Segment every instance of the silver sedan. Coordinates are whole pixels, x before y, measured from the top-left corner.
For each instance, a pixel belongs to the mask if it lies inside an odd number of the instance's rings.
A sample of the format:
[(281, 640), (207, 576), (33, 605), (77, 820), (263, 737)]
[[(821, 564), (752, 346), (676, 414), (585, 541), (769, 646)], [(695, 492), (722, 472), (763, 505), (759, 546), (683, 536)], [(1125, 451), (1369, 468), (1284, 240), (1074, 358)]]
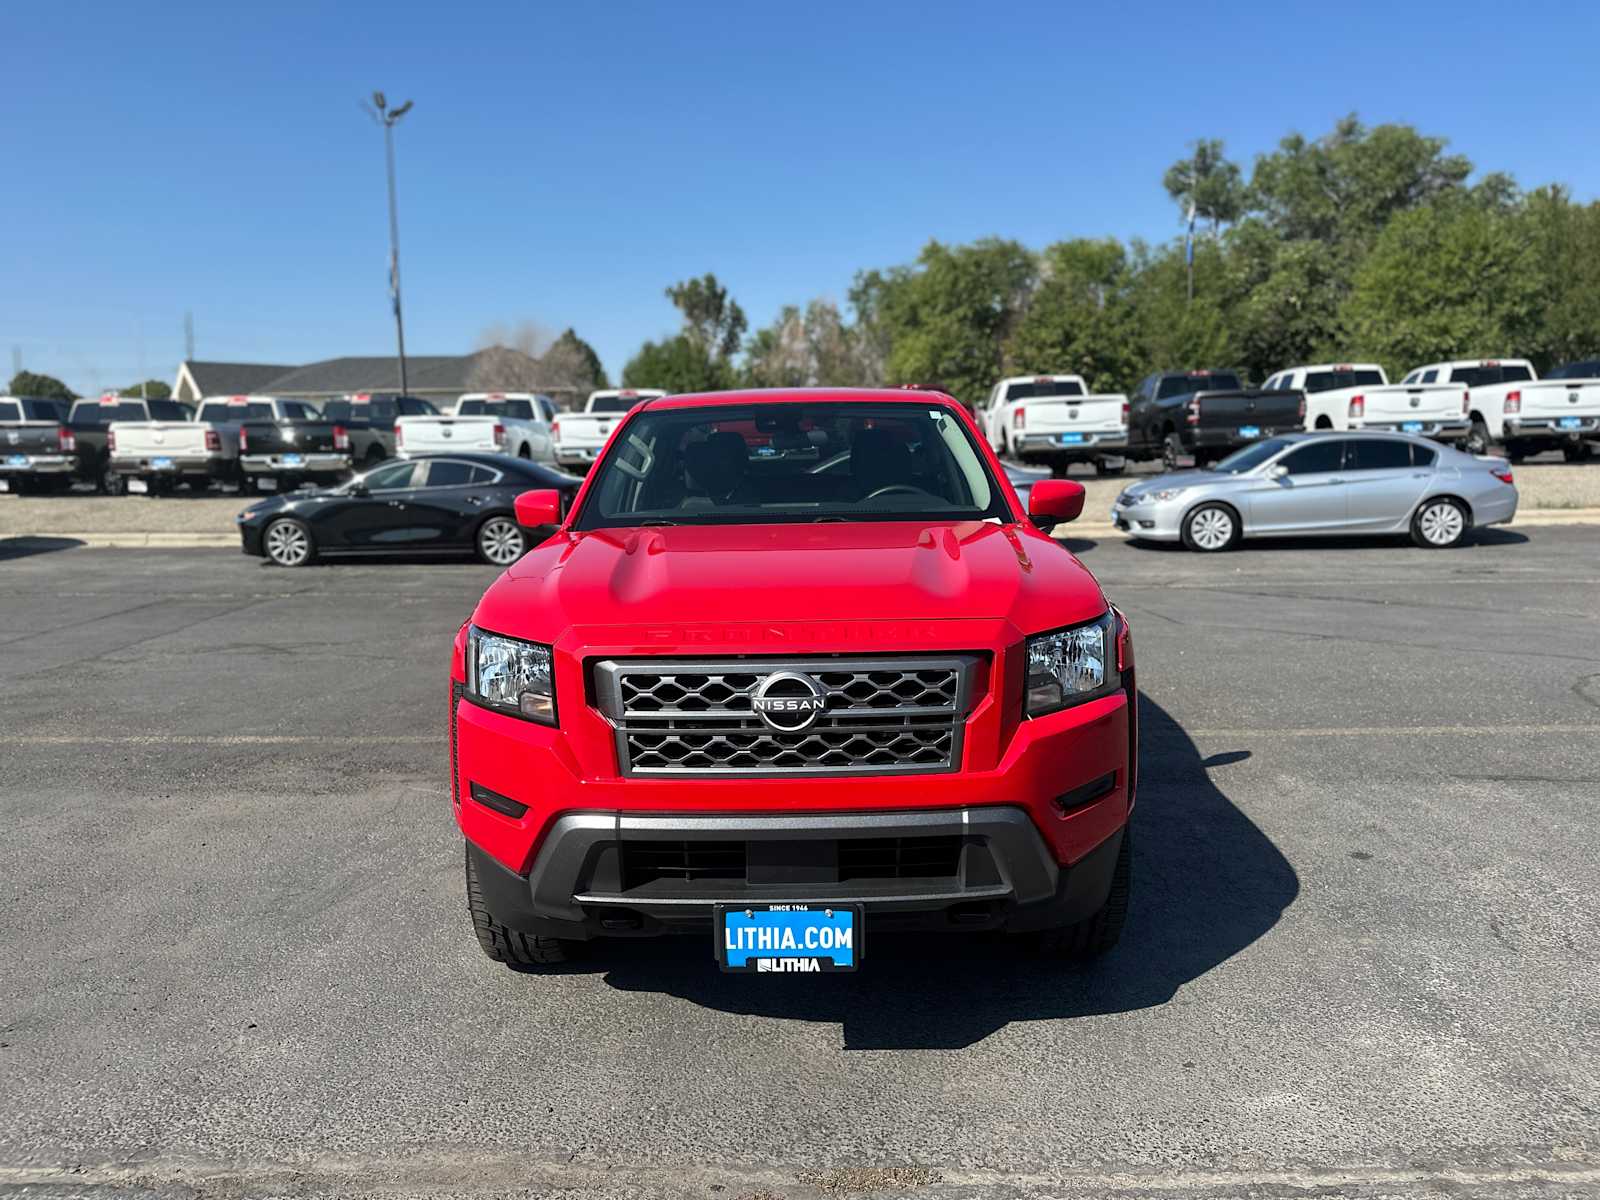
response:
[(1519, 501), (1509, 464), (1503, 459), (1473, 456), (1425, 439), (1399, 434), (1318, 432), (1271, 437), (1245, 447), (1207, 469), (1166, 474), (1130, 486), (1117, 497), (1110, 516), (1117, 527), (1138, 539), (1181, 542), (1190, 550), (1213, 552), (1234, 547), (1242, 537), (1409, 533), (1418, 546), (1443, 549), (1459, 544), (1472, 528), (1510, 522)]

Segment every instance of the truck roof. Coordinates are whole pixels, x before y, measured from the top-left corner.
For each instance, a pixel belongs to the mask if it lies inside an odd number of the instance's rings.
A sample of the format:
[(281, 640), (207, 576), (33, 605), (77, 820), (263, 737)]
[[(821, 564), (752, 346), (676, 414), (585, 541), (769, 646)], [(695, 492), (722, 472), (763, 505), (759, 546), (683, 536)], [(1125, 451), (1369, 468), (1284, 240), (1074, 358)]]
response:
[(959, 408), (960, 404), (946, 394), (921, 389), (881, 388), (791, 388), (749, 389), (665, 396), (646, 402), (651, 409), (797, 403), (815, 404), (838, 403), (899, 403), (925, 406), (942, 401)]
[(1063, 381), (1076, 381), (1083, 382), (1083, 378), (1080, 374), (1072, 373), (1040, 373), (1038, 374), (1022, 375), (1003, 378), (999, 382), (1001, 386), (1019, 383), (1024, 383), (1042, 381), (1058, 382)]
[(1531, 361), (1524, 358), (1499, 358), (1469, 359), (1444, 361), (1421, 364), (1411, 370), (1475, 368), (1494, 367), (1512, 365), (1532, 368)]
[(1371, 370), (1382, 370), (1380, 364), (1365, 362), (1340, 362), (1336, 363), (1313, 364), (1301, 365), (1284, 368), (1283, 371), (1303, 370), (1307, 371), (1322, 370), (1336, 371)]

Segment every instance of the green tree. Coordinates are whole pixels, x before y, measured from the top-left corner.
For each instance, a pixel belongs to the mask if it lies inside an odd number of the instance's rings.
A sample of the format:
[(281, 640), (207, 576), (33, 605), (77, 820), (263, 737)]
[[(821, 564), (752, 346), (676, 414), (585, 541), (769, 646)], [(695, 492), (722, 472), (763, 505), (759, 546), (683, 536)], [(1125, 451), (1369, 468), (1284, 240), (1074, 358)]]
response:
[(1214, 235), (1222, 225), (1238, 220), (1246, 208), (1247, 194), (1239, 166), (1225, 157), (1223, 140), (1201, 139), (1192, 143), (1190, 155), (1169, 167), (1162, 180), (1168, 194), (1179, 206), (1181, 219), (1186, 221), (1191, 205), (1198, 220), (1210, 222)]
[(746, 343), (743, 378), (750, 386), (870, 386), (881, 382), (873, 356), (867, 349), (859, 329), (847, 323), (836, 304), (826, 299), (812, 300), (803, 311), (794, 306), (785, 306), (771, 325), (756, 332)]
[(50, 399), (73, 400), (79, 398), (62, 381), (50, 376), (24, 371), (20, 371), (12, 377), (8, 385), (8, 395)]
[(868, 357), (874, 344), (885, 349), (884, 376), (889, 383), (941, 382), (955, 396), (972, 403), (989, 389), (1004, 367), (1004, 348), (1021, 319), (1037, 278), (1038, 259), (1019, 243), (990, 238), (965, 246), (951, 247), (931, 241), (919, 255), (916, 265), (859, 275), (851, 296), (867, 325)]
[(160, 380), (150, 379), (141, 384), (135, 384), (119, 389), (118, 394), (125, 397), (143, 397), (149, 399), (168, 399), (171, 395), (171, 386)]
[(1108, 238), (1075, 240), (1051, 245), (1041, 255), (1041, 280), (1006, 348), (1006, 374), (1080, 373), (1095, 391), (1122, 391), (1141, 368), (1143, 359), (1136, 314), (1129, 293), (1131, 278), (1127, 253), (1118, 241)]
[(747, 320), (743, 311), (711, 272), (700, 278), (684, 281), (668, 287), (665, 293), (683, 316), (686, 334), (704, 348), (711, 359), (720, 362), (728, 360), (738, 351), (747, 326)]
[(656, 342), (646, 342), (622, 370), (623, 387), (660, 388), (672, 393), (683, 393), (722, 390), (735, 386), (735, 372), (729, 362), (714, 360), (699, 340), (686, 332)]
[(1540, 288), (1540, 313), (1526, 350), (1541, 371), (1569, 361), (1600, 355), (1600, 202), (1575, 205), (1563, 187), (1547, 187), (1528, 194), (1518, 215), (1534, 244)]
[(1457, 198), (1424, 205), (1402, 213), (1391, 220), (1356, 273), (1344, 316), (1357, 354), (1379, 360), (1392, 376), (1424, 362), (1461, 357), (1515, 354), (1535, 330), (1543, 313), (1537, 249), (1529, 225), (1513, 216)]
[(596, 351), (569, 326), (539, 357), (540, 377), (546, 387), (583, 392), (610, 387), (607, 375)]

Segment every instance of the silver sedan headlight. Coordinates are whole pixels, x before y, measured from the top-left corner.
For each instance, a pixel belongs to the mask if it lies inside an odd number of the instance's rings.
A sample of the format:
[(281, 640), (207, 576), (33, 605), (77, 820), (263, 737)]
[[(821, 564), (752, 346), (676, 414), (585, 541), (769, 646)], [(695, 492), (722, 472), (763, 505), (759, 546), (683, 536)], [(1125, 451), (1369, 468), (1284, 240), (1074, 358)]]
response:
[(465, 665), (467, 698), (484, 707), (510, 715), (550, 725), (557, 724), (553, 681), (552, 652), (549, 646), (489, 633), (469, 625)]
[(1026, 716), (1034, 717), (1113, 693), (1121, 686), (1117, 663), (1115, 615), (1108, 611), (1104, 616), (1088, 623), (1031, 637), (1026, 642), (1027, 667), (1024, 711)]
[(1175, 487), (1154, 491), (1146, 494), (1144, 498), (1153, 500), (1157, 502), (1166, 502), (1176, 498), (1188, 489), (1184, 487)]

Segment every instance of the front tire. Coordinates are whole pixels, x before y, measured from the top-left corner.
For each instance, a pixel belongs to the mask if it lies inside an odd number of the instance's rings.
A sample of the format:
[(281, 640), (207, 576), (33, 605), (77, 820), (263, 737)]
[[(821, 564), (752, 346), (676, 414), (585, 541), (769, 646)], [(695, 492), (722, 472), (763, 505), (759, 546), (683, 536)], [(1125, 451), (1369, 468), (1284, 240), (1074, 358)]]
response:
[(1480, 418), (1474, 417), (1471, 422), (1471, 428), (1461, 447), (1464, 452), (1473, 455), (1484, 455), (1489, 453), (1491, 446), (1491, 439), (1485, 422)]
[(316, 545), (310, 529), (305, 523), (295, 518), (278, 518), (267, 525), (262, 534), (262, 545), (266, 558), (276, 566), (289, 568), (305, 566), (316, 558)]
[(1091, 915), (1073, 924), (1045, 933), (1042, 940), (1044, 949), (1049, 953), (1072, 960), (1083, 960), (1095, 958), (1111, 950), (1119, 940), (1125, 924), (1131, 895), (1131, 829), (1124, 827), (1111, 887), (1104, 904)]
[(1411, 535), (1415, 544), (1424, 549), (1448, 549), (1459, 545), (1465, 537), (1469, 524), (1466, 512), (1457, 501), (1443, 496), (1425, 501), (1413, 517)]
[(1126, 460), (1122, 459), (1113, 460), (1102, 458), (1096, 460), (1094, 465), (1097, 476), (1102, 477), (1123, 475), (1126, 467)]
[(1215, 553), (1230, 549), (1237, 544), (1242, 532), (1238, 515), (1231, 507), (1220, 503), (1206, 503), (1197, 507), (1185, 517), (1181, 529), (1181, 537), (1184, 546), (1191, 551), (1203, 553)]
[(503, 516), (491, 516), (479, 527), (475, 541), (477, 555), (484, 563), (500, 567), (507, 567), (513, 564), (527, 551), (527, 539), (521, 528), (510, 518)]
[(516, 967), (555, 965), (566, 962), (571, 958), (578, 944), (560, 939), (533, 935), (510, 928), (496, 921), (485, 900), (469, 849), (465, 857), (465, 886), (467, 906), (477, 940), (484, 954), (493, 961)]

